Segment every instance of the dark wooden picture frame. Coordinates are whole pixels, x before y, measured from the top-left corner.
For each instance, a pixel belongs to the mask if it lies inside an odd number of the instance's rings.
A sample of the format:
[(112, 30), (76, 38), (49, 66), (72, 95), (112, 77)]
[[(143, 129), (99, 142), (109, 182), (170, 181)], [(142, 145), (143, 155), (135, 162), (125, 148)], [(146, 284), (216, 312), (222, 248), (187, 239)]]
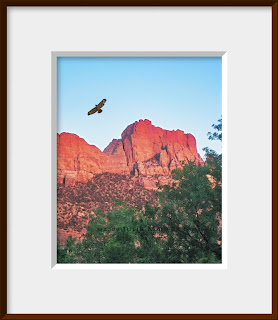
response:
[[(1, 81), (0, 92), (1, 114), (0, 137), (2, 154), (1, 161), (1, 191), (0, 195), (1, 199), (0, 230), (0, 255), (1, 259), (0, 268), (0, 318), (3, 319), (278, 319), (277, 306), (277, 272), (278, 268), (277, 261), (277, 165), (277, 125), (277, 55), (277, 11), (278, 5), (276, 0), (228, 0), (224, 1), (214, 0), (175, 0), (170, 2), (163, 0), (135, 0), (131, 1), (121, 0), (34, 0), (1, 0), (1, 30), (0, 34), (1, 38), (0, 62), (1, 68)], [(67, 314), (7, 314), (7, 8), (12, 6), (267, 6), (272, 7), (272, 314), (156, 314)]]

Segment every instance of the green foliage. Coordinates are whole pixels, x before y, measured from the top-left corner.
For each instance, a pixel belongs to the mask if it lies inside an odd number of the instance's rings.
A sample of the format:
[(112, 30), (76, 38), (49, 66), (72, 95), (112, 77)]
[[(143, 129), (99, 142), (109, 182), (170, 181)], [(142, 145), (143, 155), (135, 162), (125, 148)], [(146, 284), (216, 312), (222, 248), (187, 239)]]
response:
[(168, 262), (199, 263), (204, 263), (221, 262), (221, 232), (219, 228), (219, 220), (221, 217), (221, 186), (218, 181), (214, 176), (214, 169), (217, 165), (212, 158), (210, 162), (203, 166), (197, 166), (193, 162), (189, 162), (182, 170), (177, 170), (173, 172), (173, 176), (177, 183), (174, 183), (172, 187), (163, 187), (163, 191), (160, 195), (161, 203), (161, 207), (159, 219), (161, 224), (167, 229), (167, 233), (168, 240), (165, 244), (168, 254)]
[(222, 117), (218, 120), (218, 124), (213, 124), (212, 126), (216, 131), (212, 133), (210, 132), (207, 133), (209, 140), (218, 140), (222, 141)]
[[(185, 165), (182, 170), (173, 170), (173, 177), (176, 182), (171, 186), (163, 186), (158, 193), (159, 203), (153, 207), (147, 203), (140, 207), (132, 207), (119, 200), (111, 212), (105, 213), (98, 208), (88, 224), (85, 239), (81, 242), (76, 242), (74, 238), (69, 237), (64, 247), (58, 245), (58, 263), (221, 263), (221, 234), (222, 182), (222, 155), (206, 147), (206, 162), (203, 166), (190, 162)], [(209, 139), (222, 139), (222, 118), (212, 127), (216, 130), (213, 134), (209, 133)]]
[(76, 263), (78, 262), (78, 258), (76, 255), (76, 240), (70, 236), (67, 240), (66, 244), (64, 248), (60, 245), (58, 243), (57, 254), (57, 262), (60, 263)]

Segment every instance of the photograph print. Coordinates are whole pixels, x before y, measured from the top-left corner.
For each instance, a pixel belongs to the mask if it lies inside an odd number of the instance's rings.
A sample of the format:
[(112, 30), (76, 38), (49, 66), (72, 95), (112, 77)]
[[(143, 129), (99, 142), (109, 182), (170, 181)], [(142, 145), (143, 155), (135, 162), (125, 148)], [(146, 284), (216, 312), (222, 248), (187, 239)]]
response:
[(64, 264), (222, 264), (222, 57), (57, 57), (57, 262)]

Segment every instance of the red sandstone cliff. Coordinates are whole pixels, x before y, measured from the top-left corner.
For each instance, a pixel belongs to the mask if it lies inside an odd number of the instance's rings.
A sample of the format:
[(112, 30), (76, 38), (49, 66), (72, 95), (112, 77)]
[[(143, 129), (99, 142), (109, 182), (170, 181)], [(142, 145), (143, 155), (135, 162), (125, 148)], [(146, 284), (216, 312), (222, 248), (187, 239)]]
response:
[(166, 185), (173, 169), (181, 168), (183, 164), (190, 160), (203, 165), (203, 161), (197, 151), (195, 137), (191, 134), (185, 134), (182, 130), (172, 131), (164, 130), (158, 127), (153, 126), (149, 120), (141, 120), (130, 125), (123, 131), (121, 139), (113, 139), (111, 143), (105, 148), (103, 152), (93, 145), (90, 145), (83, 139), (74, 134), (67, 133), (57, 134), (57, 175), (58, 183), (72, 185), (76, 182), (86, 182), (91, 179), (96, 174), (107, 172), (111, 173), (128, 174), (134, 175), (142, 185), (151, 189), (155, 188), (156, 182)]

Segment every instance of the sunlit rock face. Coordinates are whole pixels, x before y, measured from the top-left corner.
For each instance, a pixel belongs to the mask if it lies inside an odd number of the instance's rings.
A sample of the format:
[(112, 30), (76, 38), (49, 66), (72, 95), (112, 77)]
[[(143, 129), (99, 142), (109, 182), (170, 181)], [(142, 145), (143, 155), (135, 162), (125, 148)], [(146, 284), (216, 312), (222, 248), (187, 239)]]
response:
[(128, 173), (128, 169), (126, 162), (125, 154), (118, 153), (114, 156), (108, 155), (100, 150), (95, 145), (89, 145), (85, 140), (74, 134), (68, 133), (57, 134), (57, 182), (63, 184), (72, 186), (77, 182), (86, 182), (92, 179), (96, 173), (97, 174), (106, 172), (124, 174)]
[(107, 172), (130, 175), (138, 178), (145, 187), (151, 189), (156, 189), (158, 184), (165, 184), (170, 183), (172, 170), (180, 168), (189, 161), (193, 161), (197, 164), (203, 165), (203, 161), (197, 150), (195, 137), (191, 134), (187, 134), (180, 130), (176, 130), (171, 131), (156, 127), (148, 120), (139, 120), (127, 127), (123, 132), (120, 139), (113, 139), (103, 152), (94, 145), (89, 145), (85, 140), (74, 134), (68, 133), (57, 134), (57, 177), (58, 183), (71, 186), (78, 182), (86, 182), (92, 179), (94, 175)]

